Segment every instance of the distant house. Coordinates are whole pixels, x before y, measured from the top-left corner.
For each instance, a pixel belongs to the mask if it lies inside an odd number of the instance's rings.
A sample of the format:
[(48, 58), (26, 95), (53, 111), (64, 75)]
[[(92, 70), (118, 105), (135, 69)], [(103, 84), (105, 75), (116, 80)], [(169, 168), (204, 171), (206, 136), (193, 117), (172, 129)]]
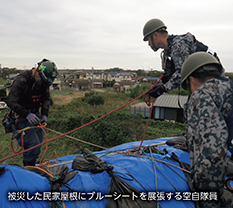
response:
[(143, 78), (144, 77), (132, 77), (132, 82), (137, 83), (138, 83), (142, 82)]
[(81, 90), (91, 89), (91, 82), (87, 80), (75, 79), (77, 80), (66, 80), (63, 84), (63, 89), (65, 88), (69, 88), (74, 89), (78, 91)]
[(186, 96), (165, 94), (158, 97), (154, 103), (153, 110), (153, 118), (156, 120), (171, 120), (179, 122), (184, 122), (183, 108), (185, 103), (187, 102), (188, 96), (187, 96)]
[(78, 79), (86, 79), (86, 73), (79, 73), (79, 75)]
[(103, 83), (102, 79), (96, 79), (91, 81), (92, 85), (92, 88), (103, 88)]
[(143, 80), (143, 82), (147, 82), (152, 83), (156, 82), (159, 78), (160, 77), (144, 77)]
[(50, 87), (50, 90), (61, 90), (61, 80), (56, 78), (53, 82)]
[(127, 81), (131, 81), (132, 80), (131, 73), (127, 72), (121, 72), (116, 74), (115, 74), (114, 78), (116, 82)]
[(119, 82), (116, 82), (113, 86), (113, 91), (116, 92), (124, 92), (128, 89), (134, 85), (134, 83), (129, 81), (123, 81)]
[[(183, 108), (185, 103), (187, 102), (188, 96), (187, 96), (164, 94), (157, 98), (153, 105), (152, 118), (156, 120), (167, 120), (179, 122), (183, 122), (185, 121), (183, 113)], [(149, 117), (151, 107), (149, 106), (144, 102), (131, 106), (130, 111), (133, 116), (137, 113), (139, 113), (146, 117)], [(180, 102), (180, 107), (179, 105)]]
[(150, 113), (150, 111), (151, 107), (146, 104), (145, 102), (140, 102), (142, 103), (138, 103), (130, 107), (130, 112), (133, 116), (134, 115), (138, 113), (141, 114), (146, 117), (149, 117)]

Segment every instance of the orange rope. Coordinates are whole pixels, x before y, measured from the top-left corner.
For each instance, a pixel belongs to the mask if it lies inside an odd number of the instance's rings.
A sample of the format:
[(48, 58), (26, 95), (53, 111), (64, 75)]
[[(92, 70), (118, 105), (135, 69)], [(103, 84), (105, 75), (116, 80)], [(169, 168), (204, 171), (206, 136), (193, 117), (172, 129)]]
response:
[(13, 141), (14, 137), (12, 136), (14, 136), (12, 133), (10, 144), (11, 144), (11, 148), (14, 153), (18, 153), (22, 151), (24, 144), (24, 140), (23, 136), (21, 136), (21, 140), (22, 144), (21, 147), (19, 151), (15, 151), (13, 145)]
[[(46, 159), (42, 162), (41, 163), (42, 157), (41, 159), (38, 166), (41, 167), (47, 167), (55, 163), (58, 163), (59, 162), (58, 159), (56, 151), (54, 151), (51, 155), (49, 159), (48, 160)], [(53, 153), (54, 155), (55, 153), (56, 161), (49, 161), (52, 159)]]
[[(46, 125), (47, 127), (47, 123), (42, 123), (44, 124), (39, 123), (39, 125), (35, 126), (27, 127), (23, 129), (19, 130), (18, 131), (18, 132), (22, 132), (33, 128), (41, 128), (43, 131), (47, 142), (48, 139), (47, 134), (44, 128)], [(14, 153), (20, 153), (22, 150), (24, 146), (24, 139), (22, 135), (21, 137), (21, 143), (22, 143), (21, 147), (19, 151), (15, 151), (13, 145), (13, 135), (12, 133), (11, 142), (11, 148)], [(41, 164), (44, 156), (47, 151), (48, 147), (48, 143), (46, 143), (46, 147), (42, 156), (40, 160), (39, 164)], [(56, 157), (56, 158), (58, 162), (56, 151), (55, 153)], [(53, 163), (52, 164), (56, 162), (56, 161), (52, 162), (49, 163)], [(49, 160), (51, 159), (52, 155), (51, 155)], [(41, 166), (43, 166), (42, 164)], [(45, 164), (44, 166), (46, 166)]]
[[(37, 166), (26, 166), (26, 167), (39, 169), (41, 171), (45, 173), (51, 177), (52, 178), (54, 178), (54, 176), (45, 170)], [(61, 201), (63, 206), (63, 208), (65, 208), (65, 204), (64, 201)], [(61, 192), (61, 188), (59, 187), (60, 192)], [(58, 184), (59, 184), (59, 183), (58, 182)]]

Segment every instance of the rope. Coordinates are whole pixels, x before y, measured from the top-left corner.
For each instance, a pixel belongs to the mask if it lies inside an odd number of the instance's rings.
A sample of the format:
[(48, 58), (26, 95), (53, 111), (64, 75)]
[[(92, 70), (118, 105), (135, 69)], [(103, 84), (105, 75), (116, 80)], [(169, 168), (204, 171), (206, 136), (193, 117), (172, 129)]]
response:
[(21, 148), (17, 151), (14, 150), (13, 143), (14, 135), (12, 134), (10, 143), (12, 151), (14, 152), (12, 153), (17, 153), (22, 151), (24, 144), (24, 139), (22, 135), (21, 137), (21, 144), (22, 142)]
[[(147, 128), (149, 124), (150, 118), (152, 113), (153, 107), (155, 100), (154, 98), (152, 104), (150, 111), (150, 114), (148, 119), (147, 122), (144, 133), (141, 143), (139, 147), (138, 151), (140, 151), (140, 149), (144, 140), (145, 135), (147, 130)], [(149, 91), (150, 91), (157, 85), (160, 80), (164, 75), (162, 75), (156, 82), (153, 86), (153, 87), (148, 90)], [(150, 95), (149, 98), (149, 105), (147, 102), (147, 95), (145, 98), (145, 102), (146, 102), (149, 107), (150, 105)]]
[[(158, 192), (158, 186), (157, 175), (156, 168), (153, 155), (152, 152), (151, 147), (149, 147), (150, 152), (152, 160), (154, 170), (155, 174), (155, 180), (156, 192)], [(159, 203), (158, 199), (156, 203), (157, 205), (158, 208)]]
[(153, 107), (154, 103), (154, 99), (151, 107), (149, 116), (147, 122), (143, 136), (142, 140), (139, 147), (138, 151), (140, 151), (142, 144), (144, 140), (147, 129), (149, 124), (150, 118), (152, 114)]
[[(120, 109), (123, 108), (136, 100), (144, 95), (150, 91), (152, 90), (150, 89), (149, 89), (137, 97), (125, 104), (117, 108), (102, 116), (92, 121), (77, 128), (65, 133), (61, 135), (51, 139), (43, 142), (39, 144), (27, 149), (9, 156), (2, 159), (0, 159), (0, 162), (4, 161), (18, 155), (26, 152), (42, 145), (60, 138), (64, 136), (74, 132), (93, 123), (103, 118)], [(163, 74), (157, 81), (154, 85), (153, 87), (155, 87), (159, 81), (163, 76)]]
[[(37, 166), (26, 166), (24, 167), (35, 169), (37, 169), (47, 174), (51, 179), (56, 178), (56, 177), (51, 174), (47, 171)], [(65, 206), (64, 201), (61, 200), (63, 208), (65, 208)], [(61, 192), (61, 187), (59, 187), (59, 191)]]
[[(65, 135), (64, 136), (66, 137), (80, 142), (93, 146), (103, 149), (108, 150), (113, 152), (117, 152), (108, 148), (106, 148), (102, 146), (91, 143), (77, 138), (71, 136)], [(46, 127), (45, 129), (57, 134), (63, 135), (63, 134), (59, 132)]]

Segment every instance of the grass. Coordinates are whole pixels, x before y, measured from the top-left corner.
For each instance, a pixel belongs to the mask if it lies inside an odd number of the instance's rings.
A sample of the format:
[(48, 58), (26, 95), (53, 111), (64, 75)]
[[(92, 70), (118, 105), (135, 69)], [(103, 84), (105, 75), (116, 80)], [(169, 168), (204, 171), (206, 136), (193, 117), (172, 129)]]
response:
[[(132, 100), (127, 94), (121, 93), (115, 94), (108, 90), (104, 92), (97, 92), (105, 99), (105, 104), (100, 106), (90, 106), (82, 101), (82, 97), (78, 97), (77, 92), (55, 92), (51, 93), (52, 97), (61, 96), (72, 97), (71, 101), (64, 105), (54, 104), (50, 109), (47, 128), (55, 130), (62, 133), (65, 133), (69, 130), (77, 128), (92, 119), (92, 120), (117, 108)], [(112, 147), (112, 144), (118, 144), (133, 141), (140, 141), (143, 135), (147, 120), (141, 116), (137, 117), (129, 115), (130, 106), (142, 101), (136, 101), (118, 111), (123, 113), (115, 113), (103, 118), (101, 122), (97, 122), (69, 135), (84, 140), (107, 147)], [(38, 158), (41, 158), (47, 146), (47, 149), (43, 158), (43, 160), (48, 160), (51, 156), (54, 160), (56, 153), (58, 158), (67, 155), (80, 154), (84, 147), (92, 148), (91, 146), (66, 137), (62, 137), (41, 146), (41, 153)], [(185, 129), (184, 124), (162, 121), (157, 121), (151, 120), (147, 132), (145, 139), (154, 139), (164, 137), (169, 137), (184, 133)], [(1, 138), (0, 143), (2, 150), (0, 153), (0, 159), (13, 155), (10, 143), (11, 137), (11, 133), (6, 134), (3, 126), (0, 127), (0, 134)], [(9, 164), (16, 164), (22, 166), (22, 154), (5, 161)], [(58, 137), (60, 135), (46, 130), (46, 136), (43, 141), (45, 141), (47, 136), (48, 140)], [(13, 144), (15, 151), (20, 148), (15, 140), (13, 140)], [(106, 125), (105, 132), (99, 132), (96, 128), (105, 127), (102, 125)], [(122, 138), (120, 139), (111, 137), (110, 133), (114, 133), (118, 136)], [(3, 117), (7, 110), (0, 111), (0, 116)], [(77, 123), (70, 123), (72, 117)], [(114, 140), (104, 141), (105, 137)]]

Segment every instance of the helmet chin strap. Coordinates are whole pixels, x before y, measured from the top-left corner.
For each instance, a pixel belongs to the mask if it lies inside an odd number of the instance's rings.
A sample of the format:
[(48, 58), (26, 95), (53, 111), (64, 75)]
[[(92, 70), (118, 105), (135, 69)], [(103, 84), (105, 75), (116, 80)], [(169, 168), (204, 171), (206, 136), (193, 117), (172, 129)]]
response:
[(151, 34), (149, 38), (150, 38), (152, 43), (152, 47), (151, 47), (154, 52), (156, 52), (159, 48), (155, 46), (154, 39), (153, 38), (153, 34)]

